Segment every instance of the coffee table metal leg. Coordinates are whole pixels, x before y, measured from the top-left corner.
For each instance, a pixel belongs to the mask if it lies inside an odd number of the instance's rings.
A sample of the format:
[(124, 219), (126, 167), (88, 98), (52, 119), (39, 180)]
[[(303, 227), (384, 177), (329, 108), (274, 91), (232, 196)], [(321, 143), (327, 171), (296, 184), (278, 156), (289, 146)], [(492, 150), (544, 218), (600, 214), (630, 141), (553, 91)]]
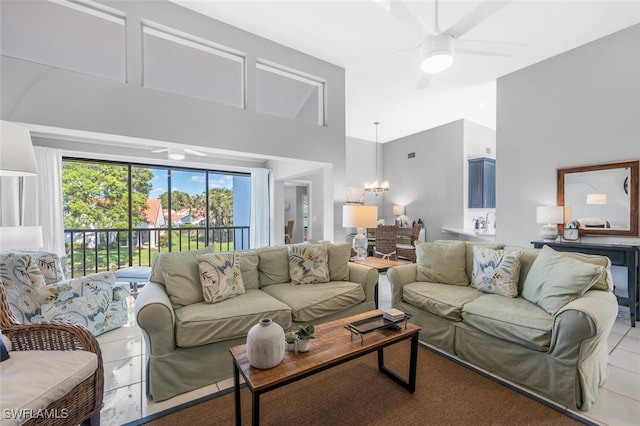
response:
[(378, 365), (379, 371), (383, 373), (412, 393), (415, 392), (416, 385), (417, 363), (418, 335), (417, 333), (411, 336), (410, 362), (409, 369), (409, 376), (407, 381), (394, 372), (385, 367), (384, 362), (384, 355), (383, 348), (378, 349), (377, 353), (378, 355)]
[(260, 422), (260, 393), (258, 392), (253, 392), (252, 395), (253, 402), (252, 405), (252, 425), (254, 426), (258, 426)]
[(234, 396), (235, 408), (236, 426), (241, 426), (242, 423), (241, 418), (241, 409), (240, 392), (240, 388), (239, 373), (238, 366), (234, 363), (233, 365), (234, 369)]

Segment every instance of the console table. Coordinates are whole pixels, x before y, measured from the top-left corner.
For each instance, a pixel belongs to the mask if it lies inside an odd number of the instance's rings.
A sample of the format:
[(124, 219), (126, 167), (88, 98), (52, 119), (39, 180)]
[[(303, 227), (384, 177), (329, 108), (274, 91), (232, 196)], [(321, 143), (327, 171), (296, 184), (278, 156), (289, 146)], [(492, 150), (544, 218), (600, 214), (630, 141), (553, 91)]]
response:
[(631, 327), (635, 327), (636, 321), (640, 316), (640, 286), (639, 281), (640, 277), (639, 254), (640, 246), (616, 244), (601, 244), (537, 241), (531, 241), (535, 248), (540, 248), (546, 245), (558, 251), (573, 252), (606, 256), (611, 260), (612, 265), (627, 267), (628, 275), (628, 298), (617, 297), (619, 306), (629, 306)]

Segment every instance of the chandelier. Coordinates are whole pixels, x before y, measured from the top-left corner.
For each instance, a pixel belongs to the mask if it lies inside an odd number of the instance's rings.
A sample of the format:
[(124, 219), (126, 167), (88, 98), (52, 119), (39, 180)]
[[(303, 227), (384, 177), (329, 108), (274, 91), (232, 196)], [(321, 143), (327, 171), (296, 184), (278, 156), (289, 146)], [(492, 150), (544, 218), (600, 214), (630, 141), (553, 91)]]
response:
[(387, 192), (389, 189), (389, 181), (384, 181), (379, 183), (377, 179), (378, 173), (378, 125), (381, 123), (377, 121), (373, 123), (376, 127), (375, 126), (376, 131), (375, 135), (376, 147), (376, 180), (370, 183), (365, 181), (364, 188), (365, 192), (374, 193), (377, 197), (381, 193)]

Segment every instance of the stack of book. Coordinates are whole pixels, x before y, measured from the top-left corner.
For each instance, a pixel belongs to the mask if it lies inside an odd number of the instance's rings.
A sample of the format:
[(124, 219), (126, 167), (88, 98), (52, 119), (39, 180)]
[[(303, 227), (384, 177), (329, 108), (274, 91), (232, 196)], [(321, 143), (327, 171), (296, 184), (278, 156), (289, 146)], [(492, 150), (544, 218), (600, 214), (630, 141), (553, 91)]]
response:
[(403, 320), (405, 317), (405, 313), (397, 309), (393, 308), (390, 308), (384, 311), (383, 312), (383, 318), (384, 318), (391, 321), (396, 321)]

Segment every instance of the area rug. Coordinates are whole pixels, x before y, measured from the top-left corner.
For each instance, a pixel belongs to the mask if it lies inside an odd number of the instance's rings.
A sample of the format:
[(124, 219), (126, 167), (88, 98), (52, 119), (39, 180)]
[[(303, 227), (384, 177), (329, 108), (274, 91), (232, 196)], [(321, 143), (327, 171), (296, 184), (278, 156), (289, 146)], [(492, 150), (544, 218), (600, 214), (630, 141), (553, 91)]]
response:
[[(376, 354), (373, 353), (261, 395), (261, 425), (267, 425), (441, 425), (546, 425), (550, 426), (592, 424), (568, 412), (563, 412), (485, 376), (424, 347), (420, 347), (418, 353), (417, 389), (413, 395), (378, 371)], [(132, 423), (158, 426), (182, 424), (191, 426), (202, 425), (235, 425), (233, 391), (227, 389), (206, 401), (177, 407)], [(385, 364), (404, 377), (408, 376), (409, 342), (404, 342), (385, 348)], [(241, 392), (243, 424), (251, 424), (250, 393), (244, 386)]]

